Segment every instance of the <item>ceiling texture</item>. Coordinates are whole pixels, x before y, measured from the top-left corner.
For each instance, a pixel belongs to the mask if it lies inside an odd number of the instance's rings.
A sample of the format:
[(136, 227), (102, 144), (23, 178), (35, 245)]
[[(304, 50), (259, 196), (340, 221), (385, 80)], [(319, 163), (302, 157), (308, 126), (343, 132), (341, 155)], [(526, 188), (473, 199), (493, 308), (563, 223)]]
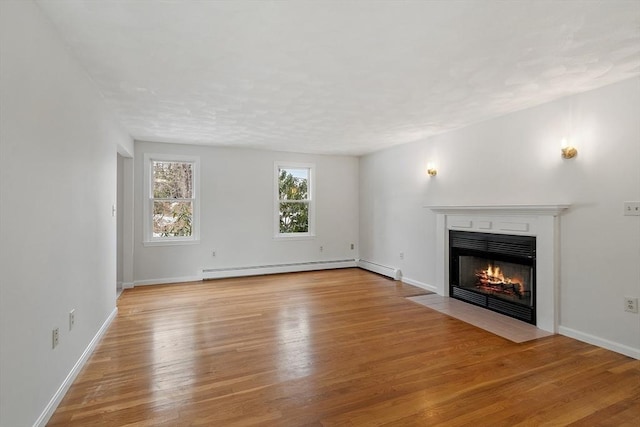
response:
[(138, 140), (240, 147), (309, 153), (360, 155), (426, 137), (640, 75), (640, 0), (533, 0), (387, 1), (383, 0), (287, 1), (36, 0), (38, 5), (52, 22), (131, 135)]

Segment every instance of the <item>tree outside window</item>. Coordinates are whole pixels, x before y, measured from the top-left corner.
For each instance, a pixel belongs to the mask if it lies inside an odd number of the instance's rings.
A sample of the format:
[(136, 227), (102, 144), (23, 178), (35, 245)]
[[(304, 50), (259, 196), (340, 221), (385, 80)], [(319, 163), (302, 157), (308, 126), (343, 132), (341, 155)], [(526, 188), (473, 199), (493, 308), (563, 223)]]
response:
[(146, 178), (145, 191), (146, 202), (144, 206), (144, 237), (143, 244), (148, 245), (183, 244), (195, 243), (199, 242), (198, 223), (198, 169), (199, 161), (198, 157), (158, 154), (145, 154), (145, 174)]
[(277, 172), (277, 235), (312, 235), (312, 204), (311, 191), (312, 167), (301, 167), (282, 165), (278, 165), (276, 170)]
[(153, 237), (188, 237), (192, 236), (193, 214), (193, 164), (186, 162), (153, 161)]

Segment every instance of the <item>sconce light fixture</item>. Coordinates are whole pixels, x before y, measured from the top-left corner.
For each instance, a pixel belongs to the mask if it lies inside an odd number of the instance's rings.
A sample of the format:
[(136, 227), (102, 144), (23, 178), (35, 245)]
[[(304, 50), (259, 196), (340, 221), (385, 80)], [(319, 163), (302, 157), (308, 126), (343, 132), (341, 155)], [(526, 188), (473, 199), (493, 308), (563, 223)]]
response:
[(427, 174), (432, 177), (436, 176), (437, 174), (437, 170), (435, 166), (432, 162), (431, 162), (427, 164)]
[(575, 157), (578, 153), (577, 149), (573, 146), (568, 143), (566, 138), (563, 138), (561, 144), (561, 148), (562, 158), (566, 159), (570, 159)]

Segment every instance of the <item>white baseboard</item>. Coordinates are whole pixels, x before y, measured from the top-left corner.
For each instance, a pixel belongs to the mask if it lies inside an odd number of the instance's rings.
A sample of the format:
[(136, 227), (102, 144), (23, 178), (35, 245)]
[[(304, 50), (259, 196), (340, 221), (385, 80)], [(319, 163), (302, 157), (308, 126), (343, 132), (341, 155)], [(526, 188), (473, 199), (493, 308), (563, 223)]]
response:
[(162, 284), (175, 284), (185, 282), (191, 282), (204, 280), (202, 276), (185, 276), (181, 277), (162, 278), (154, 279), (138, 280), (134, 282), (132, 287), (137, 286), (155, 285)]
[(134, 287), (134, 282), (122, 282), (121, 287), (121, 289), (130, 289)]
[(255, 266), (247, 266), (226, 268), (208, 269), (203, 269), (202, 279), (209, 279), (213, 279), (250, 276), (272, 274), (297, 272), (346, 268), (351, 268), (356, 267), (356, 259), (348, 259), (346, 260), (318, 261), (294, 263), (278, 264)]
[(416, 280), (405, 277), (402, 277), (401, 280), (404, 283), (418, 287), (431, 292), (437, 293), (437, 287), (432, 285), (427, 284)]
[(614, 342), (595, 336), (562, 326), (559, 326), (558, 332), (562, 335), (572, 338), (622, 354), (636, 359), (640, 359), (640, 349), (635, 348)]
[(43, 411), (34, 424), (35, 427), (45, 426), (55, 411), (61, 401), (82, 369), (93, 352), (96, 346), (117, 314), (118, 310), (116, 306), (100, 328), (82, 354)]
[(356, 261), (358, 267), (362, 269), (366, 270), (389, 277), (395, 280), (400, 280), (402, 275), (400, 270), (394, 267), (387, 266), (376, 263), (369, 261), (360, 259)]

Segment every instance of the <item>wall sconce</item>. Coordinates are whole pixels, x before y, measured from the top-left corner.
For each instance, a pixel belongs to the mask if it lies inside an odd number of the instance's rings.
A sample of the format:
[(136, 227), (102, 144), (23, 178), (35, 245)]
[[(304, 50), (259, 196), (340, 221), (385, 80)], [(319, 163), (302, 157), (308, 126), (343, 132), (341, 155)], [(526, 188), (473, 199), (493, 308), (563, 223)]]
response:
[(436, 176), (437, 174), (437, 170), (434, 164), (430, 162), (430, 163), (427, 164), (427, 174), (432, 177)]
[(575, 157), (578, 153), (577, 149), (573, 146), (569, 145), (566, 138), (562, 138), (561, 146), (562, 158), (566, 159), (570, 159)]

